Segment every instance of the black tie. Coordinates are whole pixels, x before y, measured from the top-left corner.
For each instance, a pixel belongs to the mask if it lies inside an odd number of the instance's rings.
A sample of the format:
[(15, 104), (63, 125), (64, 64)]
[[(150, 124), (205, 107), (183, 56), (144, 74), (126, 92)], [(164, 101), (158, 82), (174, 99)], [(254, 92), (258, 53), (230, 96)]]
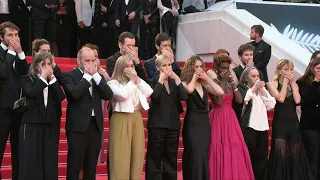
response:
[(92, 7), (93, 0), (89, 0), (90, 2), (90, 6)]
[(207, 0), (204, 0), (205, 9), (209, 8), (208, 7), (208, 5)]

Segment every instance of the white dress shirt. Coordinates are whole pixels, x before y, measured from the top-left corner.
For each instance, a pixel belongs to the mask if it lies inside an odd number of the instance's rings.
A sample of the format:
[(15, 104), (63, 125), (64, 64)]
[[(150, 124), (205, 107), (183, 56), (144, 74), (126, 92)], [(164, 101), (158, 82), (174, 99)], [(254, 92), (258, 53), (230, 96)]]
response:
[(136, 110), (147, 110), (149, 109), (149, 105), (147, 101), (147, 99), (153, 92), (153, 90), (145, 81), (141, 80), (140, 84), (135, 84), (131, 81), (130, 81), (126, 84), (121, 84), (116, 80), (109, 80), (108, 84), (114, 95), (112, 101), (113, 112), (114, 111), (119, 112), (123, 112), (132, 113)]
[(251, 89), (248, 90), (245, 96), (244, 101), (246, 103), (250, 100), (252, 100), (252, 108), (250, 116), (249, 123), (248, 127), (249, 127), (257, 131), (264, 131), (269, 130), (269, 126), (268, 122), (267, 111), (273, 109), (276, 103), (276, 102), (275, 98), (270, 95), (268, 91), (264, 88), (265, 91), (267, 95), (267, 97), (263, 96), (259, 91), (258, 94), (254, 93), (253, 93)]
[(46, 108), (47, 107), (48, 97), (48, 86), (54, 84), (57, 80), (55, 77), (49, 81), (49, 84), (43, 77), (42, 78), (40, 74), (38, 74), (38, 78), (42, 80), (47, 86), (47, 87), (43, 89), (44, 104)]
[(10, 0), (0, 0), (0, 14), (9, 14), (10, 12), (9, 13), (9, 8), (8, 1)]
[[(19, 52), (18, 56), (20, 60), (25, 60), (26, 58), (25, 54), (24, 53), (24, 52), (20, 53)], [(8, 48), (5, 44), (1, 43), (0, 45), (5, 52)], [(8, 50), (7, 54), (8, 53), (12, 55), (15, 56), (16, 56), (16, 52), (12, 51), (13, 50)], [(15, 60), (13, 63), (13, 68), (15, 68)]]
[[(79, 67), (78, 69), (79, 69), (81, 73), (83, 73), (83, 78), (87, 80), (91, 85), (89, 88), (90, 95), (92, 96), (92, 78), (95, 81), (96, 85), (99, 85), (102, 78), (101, 78), (100, 74), (96, 72), (92, 77), (90, 74), (84, 73), (83, 72)], [(93, 110), (92, 108), (92, 112), (91, 116), (95, 116), (94, 108)]]

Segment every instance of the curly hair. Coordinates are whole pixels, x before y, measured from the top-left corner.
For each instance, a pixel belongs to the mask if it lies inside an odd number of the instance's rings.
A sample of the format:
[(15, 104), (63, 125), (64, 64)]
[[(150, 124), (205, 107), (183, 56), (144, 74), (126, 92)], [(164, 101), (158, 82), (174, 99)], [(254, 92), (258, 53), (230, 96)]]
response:
[(186, 61), (184, 65), (184, 67), (181, 74), (181, 80), (182, 82), (186, 82), (187, 84), (190, 83), (193, 77), (194, 72), (195, 72), (194, 68), (195, 68), (196, 61), (201, 61), (201, 62), (203, 66), (203, 68), (205, 68), (204, 65), (203, 60), (197, 55), (193, 55), (189, 57)]
[(232, 62), (232, 60), (230, 56), (226, 56), (222, 54), (219, 55), (214, 58), (214, 63), (213, 61), (214, 67), (214, 68), (221, 67), (219, 66), (223, 63), (226, 63), (231, 64)]

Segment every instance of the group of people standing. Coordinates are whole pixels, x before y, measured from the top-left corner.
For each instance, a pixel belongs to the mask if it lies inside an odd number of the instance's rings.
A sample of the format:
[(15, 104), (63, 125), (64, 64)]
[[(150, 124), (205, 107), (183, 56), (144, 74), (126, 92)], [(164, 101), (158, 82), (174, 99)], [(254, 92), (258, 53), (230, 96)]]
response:
[[(220, 179), (268, 179), (272, 180), (283, 179), (316, 179), (320, 177), (318, 170), (320, 139), (317, 119), (320, 115), (318, 110), (320, 97), (320, 52), (315, 52), (303, 76), (295, 82), (294, 75), (294, 64), (289, 60), (282, 59), (278, 62), (273, 79), (268, 83), (265, 66), (257, 67), (260, 55), (268, 63), (264, 53), (271, 53), (271, 46), (261, 40), (263, 32), (260, 26), (253, 26), (251, 36), (256, 42), (241, 45), (238, 50), (240, 65), (231, 69), (232, 59), (226, 50), (217, 51), (213, 59), (214, 67), (206, 72), (205, 64), (199, 56), (194, 55), (187, 59), (182, 72), (174, 57), (171, 47), (171, 38), (162, 32), (155, 37), (156, 55), (142, 65), (138, 53), (135, 36), (128, 32), (123, 32), (118, 39), (119, 51), (107, 60), (107, 70), (101, 67), (98, 57), (98, 48), (87, 44), (80, 49), (77, 56), (78, 67), (63, 74), (55, 62), (48, 41), (38, 40), (33, 43), (33, 55), (32, 63), (28, 65), (21, 47), (18, 33), (20, 28), (9, 22), (0, 24), (1, 45), (0, 52), (0, 112), (2, 118), (0, 122), (1, 156), (2, 158), (9, 132), (12, 143), (16, 145), (12, 150), (13, 172), (13, 179), (26, 180), (56, 180), (58, 176), (58, 146), (62, 100), (67, 98), (66, 134), (68, 143), (67, 180), (77, 180), (83, 167), (83, 179), (90, 180), (95, 179), (97, 162), (101, 147), (101, 141), (103, 132), (104, 102), (109, 101), (109, 112), (110, 124), (108, 152), (108, 175), (111, 180), (126, 179), (140, 179), (144, 163), (145, 142), (142, 112), (148, 110), (148, 145), (146, 157), (146, 179), (154, 180), (161, 179), (172, 180), (177, 179), (177, 155), (181, 125), (180, 115), (184, 110), (180, 101), (186, 101), (187, 107), (183, 125), (182, 136), (184, 145), (183, 160), (183, 179), (215, 180)], [(274, 108), (271, 154), (268, 161), (268, 132), (269, 128), (267, 111)], [(13, 109), (13, 103), (25, 96), (28, 108), (21, 115)], [(301, 104), (301, 122), (300, 125), (295, 108)], [(211, 110), (208, 102), (211, 98)], [(149, 105), (147, 98), (152, 99)]]

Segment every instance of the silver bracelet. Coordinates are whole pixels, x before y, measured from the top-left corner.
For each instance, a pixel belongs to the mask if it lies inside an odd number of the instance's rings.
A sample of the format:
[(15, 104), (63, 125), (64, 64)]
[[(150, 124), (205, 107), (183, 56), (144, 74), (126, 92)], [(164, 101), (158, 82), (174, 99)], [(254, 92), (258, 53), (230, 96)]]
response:
[(235, 91), (234, 92), (238, 91), (238, 88), (237, 88), (233, 90)]

